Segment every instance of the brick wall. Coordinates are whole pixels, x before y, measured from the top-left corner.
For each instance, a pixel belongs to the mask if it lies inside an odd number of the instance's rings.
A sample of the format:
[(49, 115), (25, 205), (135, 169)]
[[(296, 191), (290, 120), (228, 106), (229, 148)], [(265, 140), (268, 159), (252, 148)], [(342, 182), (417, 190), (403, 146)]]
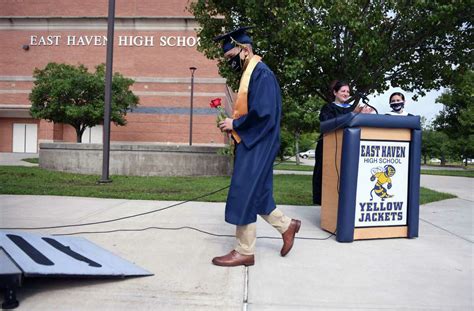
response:
[[(1, 0), (2, 8), (2, 16), (63, 16), (67, 17), (74, 16), (107, 16), (108, 8), (108, 0), (83, 0), (79, 1), (63, 0)], [(191, 16), (186, 9), (190, 0), (117, 0), (115, 2), (116, 16)]]
[[(172, 1), (158, 1), (138, 0), (134, 1), (116, 0), (117, 19), (114, 40), (114, 70), (137, 80), (132, 89), (140, 98), (140, 104), (137, 109), (127, 115), (128, 125), (123, 127), (111, 126), (111, 141), (162, 142), (187, 143), (189, 139), (190, 67), (196, 66), (193, 103), (193, 143), (224, 143), (224, 137), (216, 127), (214, 112), (209, 109), (209, 100), (218, 97), (225, 99), (225, 82), (218, 74), (216, 62), (209, 60), (197, 50), (197, 45), (192, 46), (196, 40), (195, 23), (190, 14), (185, 11), (188, 0)], [(15, 105), (25, 105), (25, 111), (30, 104), (28, 96), (33, 85), (32, 76), (34, 68), (43, 68), (48, 62), (83, 64), (91, 70), (98, 64), (105, 62), (106, 46), (103, 38), (106, 34), (106, 18), (97, 18), (97, 16), (106, 16), (107, 1), (85, 0), (78, 2), (62, 0), (27, 1), (2, 0), (2, 15), (15, 17), (11, 19), (0, 19), (3, 26), (0, 30), (0, 105), (0, 130), (11, 125), (12, 120), (2, 116), (2, 106)], [(77, 138), (74, 129), (68, 125), (40, 123), (38, 139), (50, 139), (75, 142)], [(0, 152), (11, 151), (12, 132), (1, 131)], [(135, 46), (129, 45), (135, 37)], [(28, 51), (22, 48), (28, 44)], [(87, 16), (91, 18), (73, 18)]]

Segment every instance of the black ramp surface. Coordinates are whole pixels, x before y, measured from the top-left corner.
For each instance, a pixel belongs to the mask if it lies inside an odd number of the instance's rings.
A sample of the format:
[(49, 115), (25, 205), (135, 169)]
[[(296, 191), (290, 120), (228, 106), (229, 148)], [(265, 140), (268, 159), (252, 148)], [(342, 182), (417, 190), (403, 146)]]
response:
[(50, 266), (55, 264), (45, 256), (42, 253), (29, 243), (22, 237), (18, 235), (11, 234), (7, 234), (7, 237), (19, 248), (35, 262), (38, 264), (43, 265)]
[(77, 260), (79, 260), (85, 262), (89, 264), (89, 266), (96, 267), (100, 267), (103, 266), (99, 264), (88, 258), (83, 256), (80, 254), (75, 252), (68, 246), (66, 246), (62, 244), (56, 240), (52, 238), (48, 238), (44, 237), (42, 239), (52, 246), (56, 248), (58, 250)]

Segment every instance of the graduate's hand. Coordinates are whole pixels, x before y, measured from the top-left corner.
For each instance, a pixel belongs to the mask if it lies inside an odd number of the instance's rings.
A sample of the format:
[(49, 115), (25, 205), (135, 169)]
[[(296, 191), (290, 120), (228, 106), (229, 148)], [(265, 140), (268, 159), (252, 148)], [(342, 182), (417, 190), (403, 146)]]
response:
[(219, 127), (221, 130), (222, 131), (229, 131), (233, 130), (233, 119), (231, 118), (225, 118), (223, 121), (219, 122)]
[(372, 108), (368, 106), (363, 106), (365, 107), (362, 107), (361, 113), (365, 113), (370, 114), (375, 113), (375, 110)]
[(359, 104), (354, 110), (354, 112), (359, 113), (365, 113), (370, 114), (375, 112), (375, 110), (368, 106), (364, 104)]
[(372, 108), (366, 105), (359, 106), (360, 108), (360, 113), (364, 113), (369, 114), (375, 113), (375, 110)]

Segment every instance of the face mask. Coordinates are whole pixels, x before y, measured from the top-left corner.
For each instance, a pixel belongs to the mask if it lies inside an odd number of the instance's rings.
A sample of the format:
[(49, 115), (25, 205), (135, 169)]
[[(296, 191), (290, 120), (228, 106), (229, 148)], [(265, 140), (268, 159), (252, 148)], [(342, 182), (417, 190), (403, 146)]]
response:
[(242, 61), (240, 58), (240, 52), (243, 50), (241, 49), (239, 53), (234, 56), (230, 59), (228, 61), (229, 66), (235, 71), (238, 72), (242, 71)]
[(404, 102), (400, 102), (396, 103), (390, 104), (390, 108), (391, 107), (393, 111), (399, 112), (400, 110), (404, 108)]

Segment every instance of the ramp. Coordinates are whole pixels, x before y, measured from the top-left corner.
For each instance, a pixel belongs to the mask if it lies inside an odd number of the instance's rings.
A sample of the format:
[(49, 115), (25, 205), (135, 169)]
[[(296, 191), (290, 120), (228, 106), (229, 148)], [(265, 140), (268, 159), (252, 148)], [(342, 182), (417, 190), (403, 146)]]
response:
[(0, 231), (0, 287), (4, 289), (5, 298), (2, 308), (15, 308), (18, 304), (15, 291), (20, 286), (24, 277), (116, 277), (139, 276), (149, 276), (153, 274), (107, 251), (84, 238), (64, 236), (52, 236), (12, 231)]

